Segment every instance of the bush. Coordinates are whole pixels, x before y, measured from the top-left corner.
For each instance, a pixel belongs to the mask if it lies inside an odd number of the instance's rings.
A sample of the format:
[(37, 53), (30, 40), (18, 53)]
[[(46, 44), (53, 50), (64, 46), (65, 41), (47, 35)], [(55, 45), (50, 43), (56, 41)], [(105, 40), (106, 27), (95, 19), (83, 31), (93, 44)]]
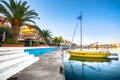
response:
[(6, 38), (5, 42), (3, 43), (8, 44), (14, 44), (15, 43), (13, 39), (11, 38)]
[(6, 41), (5, 39), (4, 44), (24, 44), (24, 42), (20, 42), (16, 43), (14, 42), (13, 38), (6, 38)]
[(6, 38), (12, 38), (11, 28), (9, 27), (4, 26), (0, 26), (0, 34), (3, 34), (4, 30), (6, 34)]
[(25, 44), (25, 42), (18, 41), (20, 42), (17, 43), (21, 44)]
[(34, 41), (33, 45), (38, 46), (39, 45), (39, 41)]

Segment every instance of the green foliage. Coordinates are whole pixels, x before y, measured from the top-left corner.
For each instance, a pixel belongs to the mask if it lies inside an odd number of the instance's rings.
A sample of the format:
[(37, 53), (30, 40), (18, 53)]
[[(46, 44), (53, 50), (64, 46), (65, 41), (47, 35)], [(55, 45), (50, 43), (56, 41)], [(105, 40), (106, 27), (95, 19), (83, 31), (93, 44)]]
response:
[(60, 37), (59, 35), (58, 40), (59, 44), (60, 43), (64, 41), (61, 35)]
[(14, 44), (15, 43), (13, 39), (11, 38), (6, 38), (5, 42), (3, 43), (8, 44)]
[(52, 35), (50, 30), (45, 30), (43, 29), (40, 34), (40, 38), (42, 38), (42, 43), (44, 40), (47, 45), (48, 43), (49, 45), (50, 41)]
[(34, 41), (33, 45), (39, 46), (37, 45), (39, 45), (39, 41)]
[(55, 37), (53, 38), (53, 42), (54, 42), (56, 46), (60, 46), (60, 43), (64, 41), (62, 37), (63, 36), (58, 36), (60, 37)]
[(12, 38), (11, 28), (10, 27), (2, 26), (0, 28), (0, 34), (3, 34), (4, 30), (6, 34), (6, 38)]
[(14, 42), (13, 38), (6, 38), (6, 41), (5, 39), (4, 44), (24, 44), (24, 42), (17, 42), (19, 43)]
[(54, 44), (57, 45), (58, 45), (58, 37), (54, 37), (53, 40)]
[(18, 42), (18, 44), (25, 44), (25, 42)]

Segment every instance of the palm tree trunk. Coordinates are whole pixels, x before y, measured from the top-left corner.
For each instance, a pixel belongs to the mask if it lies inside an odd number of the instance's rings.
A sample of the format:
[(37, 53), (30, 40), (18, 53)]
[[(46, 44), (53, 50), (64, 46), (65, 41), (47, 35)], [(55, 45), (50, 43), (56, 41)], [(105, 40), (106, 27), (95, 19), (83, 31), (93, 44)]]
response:
[(44, 42), (43, 36), (42, 38), (42, 42)]
[(15, 43), (18, 43), (19, 31), (20, 33), (20, 27), (16, 26), (12, 26), (11, 28), (12, 34), (13, 39)]

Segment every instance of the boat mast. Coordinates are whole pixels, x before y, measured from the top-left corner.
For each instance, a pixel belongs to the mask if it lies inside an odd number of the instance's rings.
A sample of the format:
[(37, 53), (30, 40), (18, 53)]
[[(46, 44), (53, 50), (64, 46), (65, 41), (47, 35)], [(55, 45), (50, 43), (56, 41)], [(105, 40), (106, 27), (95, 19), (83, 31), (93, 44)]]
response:
[(77, 28), (78, 24), (77, 23), (73, 34), (73, 36), (71, 42), (72, 44), (73, 42), (73, 41)]
[(80, 44), (80, 48), (82, 51), (82, 12), (81, 10), (80, 17), (81, 17), (80, 22), (80, 34), (81, 38), (80, 36), (81, 39)]

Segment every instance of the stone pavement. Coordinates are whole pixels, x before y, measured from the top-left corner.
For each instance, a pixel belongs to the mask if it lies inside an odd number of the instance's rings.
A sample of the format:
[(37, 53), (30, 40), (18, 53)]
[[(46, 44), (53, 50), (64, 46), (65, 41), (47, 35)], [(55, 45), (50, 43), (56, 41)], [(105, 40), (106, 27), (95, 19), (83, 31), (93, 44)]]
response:
[(64, 66), (62, 52), (61, 50), (57, 50), (55, 51), (54, 51), (40, 55), (39, 57), (39, 61), (38, 61), (30, 66), (26, 68), (22, 71), (18, 73), (7, 80), (65, 80), (64, 73)]

